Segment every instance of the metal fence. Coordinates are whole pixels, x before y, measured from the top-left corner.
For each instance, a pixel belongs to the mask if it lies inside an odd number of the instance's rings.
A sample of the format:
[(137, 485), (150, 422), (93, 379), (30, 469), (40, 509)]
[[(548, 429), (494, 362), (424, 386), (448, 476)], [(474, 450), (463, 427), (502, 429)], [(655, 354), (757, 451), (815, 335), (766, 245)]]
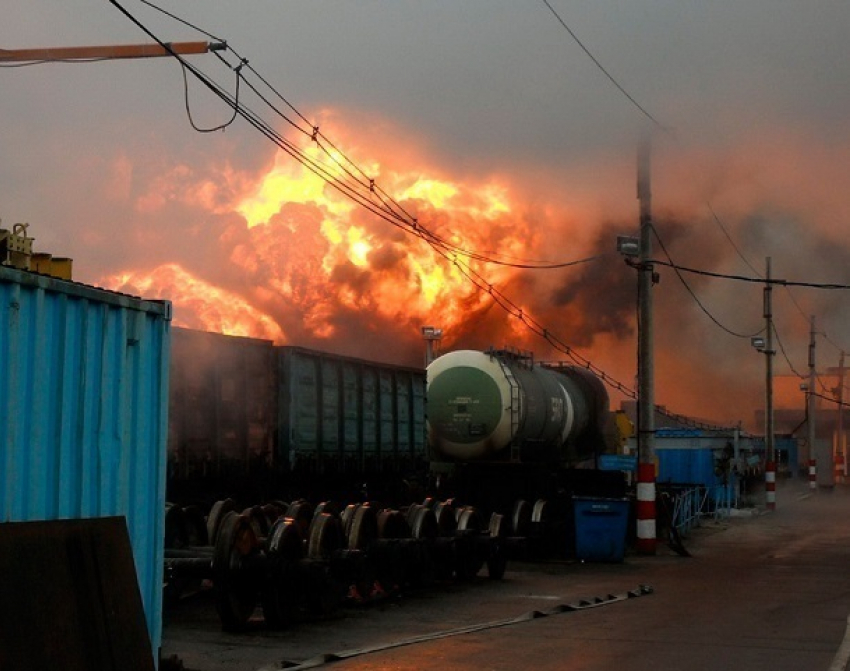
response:
[(696, 484), (667, 484), (657, 487), (660, 504), (661, 533), (674, 531), (681, 536), (685, 536), (705, 518), (721, 519), (730, 517), (732, 508), (738, 508), (738, 500), (735, 488), (729, 485), (717, 485), (712, 487)]

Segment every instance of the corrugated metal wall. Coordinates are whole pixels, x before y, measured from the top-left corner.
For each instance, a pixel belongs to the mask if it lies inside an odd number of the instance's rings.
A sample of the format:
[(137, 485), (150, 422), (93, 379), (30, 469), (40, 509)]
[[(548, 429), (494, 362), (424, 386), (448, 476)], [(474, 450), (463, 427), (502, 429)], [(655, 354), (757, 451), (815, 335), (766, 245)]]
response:
[(406, 468), (425, 456), (425, 373), (421, 370), (366, 361), (284, 345), (280, 350), (280, 464), (287, 463), (294, 469), (301, 467), (321, 470), (328, 466), (334, 468), (393, 470)]
[(120, 515), (126, 518), (154, 654), (161, 642), (161, 616), (170, 316), (171, 303), (146, 301), (36, 274), (0, 267), (0, 437), (0, 522), (84, 518)]

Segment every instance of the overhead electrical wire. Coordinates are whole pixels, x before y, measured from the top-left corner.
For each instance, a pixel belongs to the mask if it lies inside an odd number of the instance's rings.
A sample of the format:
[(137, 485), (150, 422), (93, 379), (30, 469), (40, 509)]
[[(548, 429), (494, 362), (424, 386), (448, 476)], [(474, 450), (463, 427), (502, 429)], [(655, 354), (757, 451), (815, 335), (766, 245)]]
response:
[(782, 286), (791, 286), (830, 290), (850, 290), (850, 285), (835, 283), (820, 283), (797, 281), (775, 278), (768, 279), (764, 278), (743, 276), (734, 274), (727, 274), (697, 269), (657, 259), (652, 259), (649, 263), (674, 268), (679, 271), (689, 273), (711, 277), (730, 280), (754, 283), (768, 284)]
[(710, 202), (711, 201), (706, 201), (706, 206), (711, 214), (714, 221), (721, 230), (729, 243), (745, 264), (757, 275), (761, 277), (760, 273), (744, 255), (731, 237), (725, 226), (716, 213)]
[[(494, 285), (489, 283), (468, 262), (473, 260), (516, 268), (537, 269), (568, 267), (601, 258), (597, 256), (570, 262), (538, 264), (530, 263), (508, 263), (454, 245), (420, 223), (341, 152), (289, 102), (275, 90), (230, 45), (226, 46), (239, 60), (239, 66), (230, 65), (220, 54), (216, 53), (259, 98), (291, 126), (311, 138), (322, 152), (331, 159), (336, 167), (332, 169), (309, 156), (304, 150), (278, 133), (272, 126), (188, 61), (169, 49), (168, 45), (147, 28), (116, 0), (109, 1), (140, 29), (171, 53), (185, 70), (194, 76), (252, 126), (285, 152), (336, 190), (385, 221), (423, 240), (448, 261), (479, 290), (488, 293), (497, 305), (574, 362), (594, 372), (603, 382), (632, 398), (637, 398), (636, 391), (613, 378), (577, 352), (537, 321)], [(306, 124), (310, 126), (309, 131), (290, 118), (274, 105), (246, 79), (243, 70), (248, 70), (264, 83)], [(658, 411), (685, 426), (726, 431), (730, 427), (721, 427), (700, 422), (688, 417), (670, 412), (661, 406), (655, 406)], [(145, 0), (140, 1), (188, 25), (193, 25)], [(212, 34), (194, 27), (205, 35), (219, 39)], [(343, 157), (347, 165), (341, 163), (337, 156)]]
[(664, 126), (649, 112), (618, 82), (578, 37), (575, 33), (553, 7), (548, 0), (542, 0), (546, 6), (579, 47), (580, 47), (596, 66), (621, 93), (648, 119), (657, 127), (668, 133), (668, 129)]
[(831, 396), (825, 394), (821, 394), (814, 392), (811, 394), (816, 397), (824, 400), (833, 404), (843, 407), (850, 407), (850, 402), (845, 401), (841, 401)]
[[(637, 101), (611, 74), (602, 64), (599, 60), (579, 38), (575, 32), (559, 14), (548, 0), (541, 0), (574, 41), (609, 80), (633, 105), (657, 127), (666, 131), (666, 127), (661, 123), (641, 105)], [(758, 334), (747, 335), (733, 331), (721, 323), (705, 306), (693, 290), (687, 283), (679, 272), (680, 268), (675, 265), (665, 248), (664, 252), (682, 284), (699, 307), (717, 326), (731, 335), (743, 338), (751, 337)], [(709, 201), (706, 201), (706, 205), (714, 221), (732, 247), (745, 264), (761, 279), (760, 273), (744, 255), (731, 236)], [(786, 283), (785, 287), (798, 310), (805, 316), (791, 294), (790, 287)], [(657, 230), (653, 226), (653, 231), (663, 249), (663, 243), (658, 236)]]
[(679, 271), (679, 267), (672, 260), (655, 226), (650, 224), (653, 233), (669, 263), (667, 265), (673, 269), (682, 284), (704, 314), (706, 314), (713, 323), (727, 333), (736, 337), (749, 339), (763, 332), (764, 328), (753, 333), (745, 334), (737, 332), (727, 327), (718, 320), (704, 305), (696, 295)]
[[(0, 68), (15, 68), (57, 63), (72, 64), (85, 64), (105, 61), (110, 59), (103, 57), (96, 57), (92, 58), (75, 58), (53, 59), (41, 59), (29, 61), (15, 62), (8, 63), (0, 62)], [(5, 50), (0, 49), (0, 53)]]
[(796, 376), (801, 379), (805, 379), (805, 376), (801, 374), (796, 370), (789, 357), (782, 342), (782, 341), (774, 321), (773, 326), (773, 332), (779, 346), (780, 350), (792, 373)]
[[(424, 235), (429, 236), (437, 243), (453, 251), (487, 263), (520, 269), (558, 269), (570, 267), (598, 259), (599, 255), (583, 259), (561, 262), (536, 261), (517, 259), (505, 261), (495, 257), (511, 258), (497, 252), (480, 252), (459, 247), (432, 232), (417, 222), (415, 217), (383, 189), (323, 133), (319, 126), (314, 125), (285, 97), (244, 58), (232, 46), (227, 45), (229, 50), (241, 61), (242, 65), (254, 75), (304, 123), (304, 127), (284, 114), (262, 93), (249, 81), (244, 82), (271, 110), (292, 127), (311, 139), (318, 148), (349, 177), (361, 187), (374, 195), (379, 207), (390, 215), (417, 226)], [(145, 5), (191, 28), (212, 39), (227, 44), (226, 40), (156, 5), (148, 0), (139, 0)], [(217, 56), (226, 63), (223, 57), (216, 51)]]

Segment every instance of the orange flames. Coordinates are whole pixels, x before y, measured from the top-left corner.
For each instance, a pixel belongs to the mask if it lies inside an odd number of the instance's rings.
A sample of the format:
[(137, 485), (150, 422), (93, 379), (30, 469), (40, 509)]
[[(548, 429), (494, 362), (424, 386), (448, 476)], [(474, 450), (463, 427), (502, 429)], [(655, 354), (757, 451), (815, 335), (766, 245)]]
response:
[[(506, 282), (515, 271), (503, 268), (483, 268), (464, 255), (445, 257), (416, 237), (362, 208), (282, 151), (268, 170), (246, 188), (232, 194), (230, 205), (222, 209), (221, 194), (210, 193), (211, 183), (204, 181), (205, 199), (193, 201), (211, 214), (226, 211), (238, 215), (220, 238), (226, 269), (205, 269), (203, 278), (190, 272), (180, 260), (148, 270), (128, 272), (104, 280), (105, 285), (124, 291), (173, 300), (176, 325), (305, 345), (354, 336), (341, 332), (353, 322), (380, 338), (401, 338), (418, 343), (419, 326), (433, 323), (448, 331), (478, 310), (486, 309), (492, 301), (462, 274), (467, 266), (477, 269), (493, 285)], [(469, 185), (414, 170), (386, 169), (377, 160), (365, 161), (375, 182), (424, 226), (463, 250), (491, 250), (516, 257), (522, 256), (534, 233), (516, 220), (509, 192), (494, 182)], [(317, 147), (310, 146), (304, 150), (315, 161), (327, 160)]]

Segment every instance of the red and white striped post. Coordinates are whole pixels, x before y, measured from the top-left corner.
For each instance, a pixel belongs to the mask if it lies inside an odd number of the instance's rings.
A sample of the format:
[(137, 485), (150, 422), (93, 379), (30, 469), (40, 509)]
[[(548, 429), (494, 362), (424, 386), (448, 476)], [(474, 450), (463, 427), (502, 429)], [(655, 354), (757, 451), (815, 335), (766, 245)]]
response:
[(817, 488), (816, 473), (817, 473), (816, 466), (816, 459), (812, 458), (813, 459), (809, 459), (808, 468), (809, 488), (813, 490)]
[(776, 510), (776, 465), (774, 461), (766, 461), (765, 479), (766, 499), (766, 506), (767, 510)]
[(637, 505), (636, 509), (637, 529), (636, 550), (639, 554), (652, 555), (656, 554), (656, 496), (655, 463), (640, 463), (638, 467), (637, 490)]

